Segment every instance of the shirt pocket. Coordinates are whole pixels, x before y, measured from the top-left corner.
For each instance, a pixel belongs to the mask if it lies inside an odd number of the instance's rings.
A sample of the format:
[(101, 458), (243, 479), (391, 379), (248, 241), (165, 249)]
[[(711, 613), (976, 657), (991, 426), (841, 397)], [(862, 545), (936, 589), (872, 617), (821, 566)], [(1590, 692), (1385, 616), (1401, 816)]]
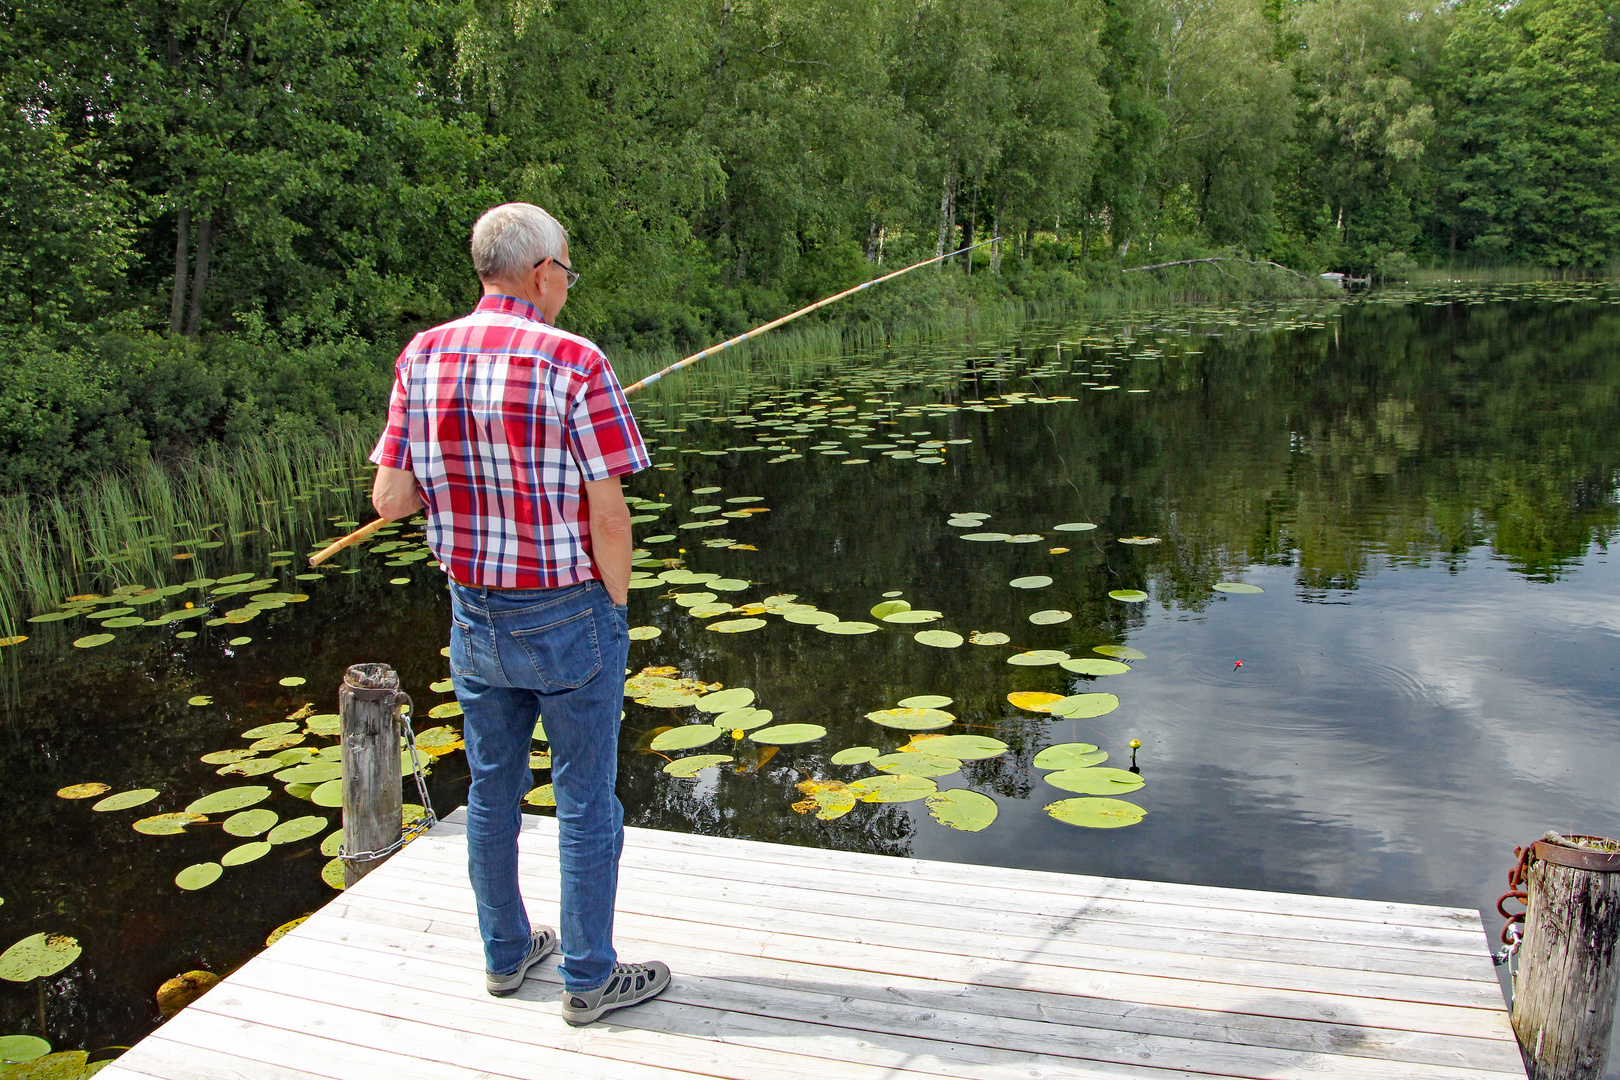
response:
[(503, 654), (502, 663), (513, 684), (548, 691), (578, 688), (593, 679), (603, 667), (595, 610), (587, 608), (539, 627), (510, 630), (509, 635), (516, 648), (511, 664)]

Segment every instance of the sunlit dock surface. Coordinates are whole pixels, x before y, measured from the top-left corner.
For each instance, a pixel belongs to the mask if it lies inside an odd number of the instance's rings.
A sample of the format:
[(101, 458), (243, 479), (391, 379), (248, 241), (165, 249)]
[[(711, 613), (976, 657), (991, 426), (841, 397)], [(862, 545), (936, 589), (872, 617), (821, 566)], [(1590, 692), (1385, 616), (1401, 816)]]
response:
[[(331, 1078), (539, 1078), (659, 1080), (690, 1076), (762, 1080), (875, 1080), (879, 1078), (1246, 1077), (1455, 1078), (1525, 1076), (1476, 911), (1078, 876), (876, 856), (636, 829), (626, 830), (616, 941), (625, 960), (664, 959), (676, 974), (664, 997), (576, 1030), (560, 1021), (555, 957), (507, 1000), (485, 995), (460, 810), (135, 1046), (99, 1076), (104, 1080), (145, 1077), (185, 1080)], [(554, 821), (525, 816), (523, 886), (533, 918), (555, 924), (557, 885)]]

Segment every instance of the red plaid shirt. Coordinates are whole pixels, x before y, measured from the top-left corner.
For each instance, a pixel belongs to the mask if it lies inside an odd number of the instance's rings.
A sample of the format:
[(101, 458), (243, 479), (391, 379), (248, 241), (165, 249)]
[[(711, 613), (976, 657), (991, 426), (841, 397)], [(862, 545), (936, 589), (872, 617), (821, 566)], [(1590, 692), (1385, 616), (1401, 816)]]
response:
[(485, 295), (470, 315), (418, 334), (399, 355), (385, 430), (370, 457), (376, 465), (413, 471), (427, 510), (426, 538), (431, 549), (455, 579), (466, 584), (507, 588), (556, 588), (600, 577), (593, 561), (582, 484), (644, 469), (651, 462), (614, 372), (600, 349), (589, 341), (548, 325), (532, 305), (509, 296)]

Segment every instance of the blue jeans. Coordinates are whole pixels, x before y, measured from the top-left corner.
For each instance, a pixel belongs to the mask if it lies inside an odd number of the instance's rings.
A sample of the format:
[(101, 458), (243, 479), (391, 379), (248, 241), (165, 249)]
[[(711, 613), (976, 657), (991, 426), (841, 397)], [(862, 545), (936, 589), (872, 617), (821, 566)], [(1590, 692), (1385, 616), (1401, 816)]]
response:
[(616, 959), (612, 937), (623, 812), (615, 793), (618, 741), (629, 640), (626, 608), (613, 605), (600, 580), (560, 588), (536, 590), (492, 590), (450, 583), (453, 620), (449, 655), (455, 694), (464, 711), (464, 738), (471, 775), (467, 812), (469, 866), (488, 972), (513, 973), (527, 954), (531, 927), (519, 890), (517, 864), (521, 798), (535, 785), (528, 763), (535, 720), (543, 717), (551, 754), (560, 846), (562, 978), (569, 991), (590, 991), (607, 982)]

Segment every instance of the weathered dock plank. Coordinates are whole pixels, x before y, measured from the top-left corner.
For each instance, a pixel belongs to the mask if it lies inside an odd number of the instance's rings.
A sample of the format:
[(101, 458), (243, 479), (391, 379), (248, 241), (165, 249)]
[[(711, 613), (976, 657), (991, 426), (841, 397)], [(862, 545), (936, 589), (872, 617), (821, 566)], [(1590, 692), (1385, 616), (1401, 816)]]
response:
[[(1524, 1077), (1476, 911), (967, 866), (627, 829), (616, 932), (623, 955), (669, 961), (677, 980), (662, 998), (577, 1030), (559, 1020), (554, 960), (507, 1000), (485, 995), (459, 811), (104, 1069), (104, 1080), (416, 1078), (446, 1080), (498, 1077), (669, 1080), (685, 1077), (802, 1080), (1038, 1080), (1050, 1077), (1145, 1080), (1216, 1077), (1396, 1080)], [(522, 888), (536, 920), (555, 921), (557, 886), (554, 821), (525, 818)]]

